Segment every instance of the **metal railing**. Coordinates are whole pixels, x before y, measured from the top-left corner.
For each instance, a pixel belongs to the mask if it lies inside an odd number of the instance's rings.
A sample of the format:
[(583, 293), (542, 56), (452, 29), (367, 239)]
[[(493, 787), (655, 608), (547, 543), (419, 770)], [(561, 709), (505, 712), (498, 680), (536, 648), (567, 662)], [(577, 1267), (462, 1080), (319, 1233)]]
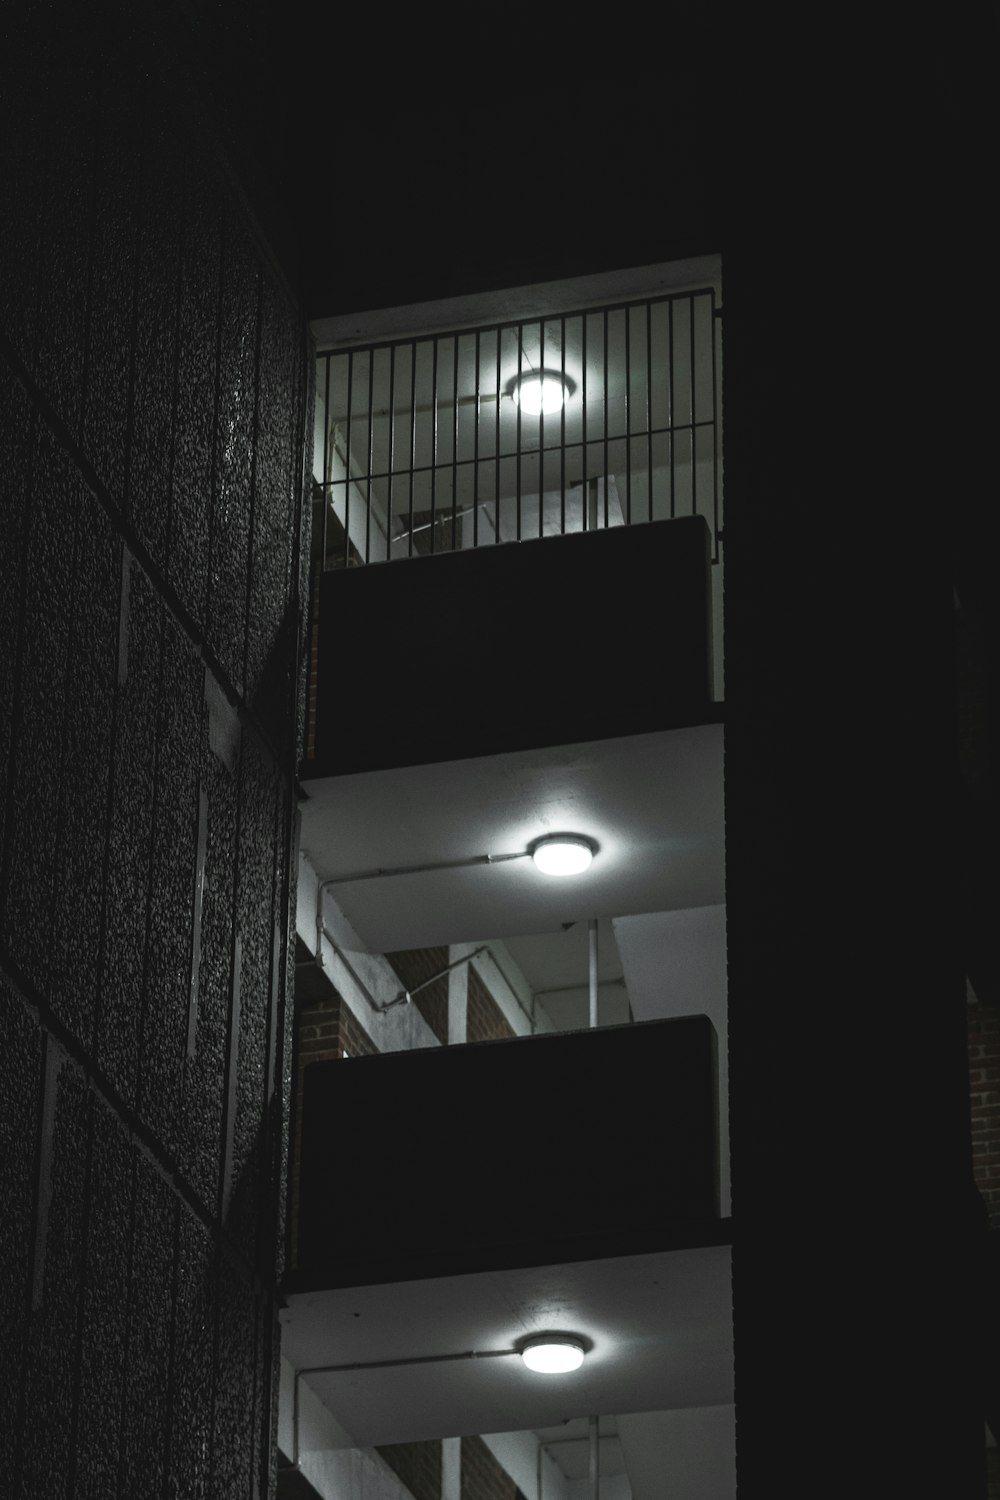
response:
[[(721, 450), (717, 306), (713, 288), (320, 354), (316, 390), (315, 492), (322, 568), (328, 569), (692, 514), (706, 517), (718, 562)], [(525, 388), (545, 377), (553, 409), (537, 411)]]

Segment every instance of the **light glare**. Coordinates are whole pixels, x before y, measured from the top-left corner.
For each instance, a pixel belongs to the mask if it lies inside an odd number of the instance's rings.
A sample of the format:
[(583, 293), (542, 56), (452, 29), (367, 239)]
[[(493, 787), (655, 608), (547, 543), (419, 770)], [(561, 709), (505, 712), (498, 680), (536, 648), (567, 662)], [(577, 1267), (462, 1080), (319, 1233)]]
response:
[(534, 416), (541, 414), (549, 415), (560, 410), (564, 403), (566, 395), (566, 389), (561, 379), (553, 376), (532, 373), (522, 377), (514, 389), (514, 397), (525, 413)]
[(550, 1339), (527, 1345), (520, 1353), (526, 1367), (536, 1372), (549, 1374), (566, 1373), (577, 1369), (582, 1365), (584, 1358), (584, 1350), (581, 1344), (572, 1339), (558, 1340)]
[(593, 856), (593, 845), (583, 837), (557, 835), (538, 841), (532, 848), (532, 858), (537, 868), (545, 874), (553, 876), (568, 876), (583, 872), (590, 866)]

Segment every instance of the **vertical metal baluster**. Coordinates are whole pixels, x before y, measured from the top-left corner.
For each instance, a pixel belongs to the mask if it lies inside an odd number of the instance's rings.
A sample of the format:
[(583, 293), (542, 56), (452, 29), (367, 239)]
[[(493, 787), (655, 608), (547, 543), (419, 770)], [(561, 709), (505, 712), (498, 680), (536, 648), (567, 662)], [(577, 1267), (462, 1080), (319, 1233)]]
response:
[(695, 339), (695, 299), (692, 295), (688, 300), (689, 304), (690, 350), (690, 408), (692, 508), (692, 515), (697, 515), (697, 472), (696, 423), (695, 362), (696, 358)]
[(479, 428), (481, 412), (481, 332), (477, 329), (475, 336), (475, 390), (476, 412), (474, 432), (474, 454), (473, 459), (474, 467), (473, 548), (478, 548), (479, 470)]
[(367, 477), (367, 498), (365, 532), (365, 563), (370, 563), (370, 538), (374, 452), (374, 418), (373, 411), (375, 350), (371, 349), (369, 353), (368, 414), (368, 454)]
[(330, 478), (330, 443), (331, 439), (330, 400), (330, 378), (331, 356), (329, 352), (325, 357), (323, 447), (322, 456), (323, 534), (322, 551), (322, 568), (326, 571), (328, 554), (328, 512), (333, 500)]
[(413, 506), (416, 460), (416, 340), (411, 345), (411, 382), (410, 387), (411, 423), (408, 530), (408, 545), (407, 556), (413, 557), (413, 531), (414, 517)]
[[(543, 402), (543, 409), (539, 417), (539, 436), (538, 455), (539, 459), (538, 478), (538, 538), (543, 537), (544, 472), (544, 466), (546, 419)], [(545, 321), (543, 317), (540, 321), (540, 367), (543, 371), (546, 367), (545, 334)]]
[(589, 489), (588, 419), (587, 353), (588, 355), (587, 338), (588, 319), (585, 310), (581, 316), (582, 367), (581, 374), (582, 402), (582, 457), (581, 480), (581, 507), (582, 511), (581, 530), (585, 532), (588, 528)]
[(651, 315), (652, 303), (647, 301), (646, 306), (647, 387), (647, 463), (648, 521), (652, 521), (653, 499), (653, 446), (652, 441), (653, 419), (652, 362), (652, 322)]
[(516, 540), (521, 541), (521, 457), (522, 413), (520, 399), (520, 392), (523, 363), (523, 324), (517, 324), (518, 365), (517, 370), (517, 390), (518, 394), (516, 418), (515, 451), (516, 479)]
[(667, 302), (668, 312), (668, 425), (669, 447), (669, 487), (670, 517), (675, 518), (675, 462), (674, 413), (674, 350), (673, 327), (673, 298)]
[(626, 492), (625, 525), (631, 525), (631, 474), (630, 389), (631, 379), (630, 346), (631, 306), (626, 306), (624, 314), (625, 320), (625, 428), (626, 450)]
[[(560, 414), (560, 534), (565, 534), (566, 528), (566, 403), (564, 398)], [(566, 319), (564, 315), (560, 321), (561, 373), (565, 399), (566, 383)]]
[(495, 541), (500, 542), (500, 417), (501, 393), (501, 330), (499, 325), (496, 330), (496, 399), (495, 462)]
[(386, 561), (391, 558), (392, 530), (392, 509), (395, 442), (395, 412), (394, 408), (395, 390), (395, 363), (397, 346), (393, 344), (390, 348), (389, 398), (388, 402), (389, 418), (389, 439), (386, 518)]
[(609, 325), (607, 308), (603, 313), (603, 381), (604, 477), (604, 529), (608, 528), (609, 502), (609, 427), (608, 422), (609, 416), (608, 407), (609, 403), (608, 336)]
[(459, 348), (460, 336), (456, 333), (454, 340), (453, 416), (453, 480), (452, 501), (451, 550), (456, 550), (457, 484), (458, 467), (459, 409)]
[(713, 537), (712, 552), (713, 562), (719, 562), (719, 456), (718, 452), (719, 432), (717, 355), (718, 328), (719, 324), (715, 306), (715, 292), (713, 287), (711, 291), (712, 390), (712, 446), (713, 486)]
[(436, 478), (438, 447), (438, 407), (437, 384), (438, 350), (438, 340), (435, 336), (432, 342), (432, 436), (431, 481), (430, 536), (430, 551), (432, 555), (435, 550), (436, 506)]
[(347, 422), (345, 448), (345, 470), (346, 474), (345, 491), (345, 510), (344, 527), (345, 531), (344, 568), (350, 567), (350, 541), (349, 526), (350, 504), (351, 470), (350, 466), (354, 363), (354, 350), (348, 354), (348, 385)]

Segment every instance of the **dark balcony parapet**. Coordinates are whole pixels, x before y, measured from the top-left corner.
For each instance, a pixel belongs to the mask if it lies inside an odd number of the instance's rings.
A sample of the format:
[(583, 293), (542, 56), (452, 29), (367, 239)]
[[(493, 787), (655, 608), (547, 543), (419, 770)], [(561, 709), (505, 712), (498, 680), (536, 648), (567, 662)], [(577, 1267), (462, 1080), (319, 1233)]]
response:
[(450, 553), (322, 574), (319, 589), (315, 759), (304, 765), (303, 776), (329, 776), (638, 734), (710, 722), (719, 711), (711, 700), (710, 532), (703, 517), (693, 516)]
[(724, 1242), (729, 1230), (717, 1218), (717, 1037), (707, 1016), (695, 1016), (626, 1026), (315, 1063), (305, 1071), (298, 1265), (291, 1290), (344, 1287), (633, 1255)]

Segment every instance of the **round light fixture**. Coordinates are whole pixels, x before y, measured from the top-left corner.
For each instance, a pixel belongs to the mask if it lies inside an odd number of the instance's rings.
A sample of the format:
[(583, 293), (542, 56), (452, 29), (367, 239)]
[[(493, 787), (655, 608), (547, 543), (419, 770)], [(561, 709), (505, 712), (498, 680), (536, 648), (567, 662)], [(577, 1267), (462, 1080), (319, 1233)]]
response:
[(584, 1344), (576, 1338), (553, 1335), (546, 1335), (527, 1343), (520, 1349), (521, 1357), (527, 1368), (539, 1373), (554, 1374), (565, 1373), (578, 1369), (583, 1363), (585, 1352)]
[(558, 412), (575, 389), (574, 381), (560, 372), (543, 369), (539, 371), (525, 371), (510, 383), (508, 389), (513, 399), (525, 413), (531, 416), (548, 415)]
[(530, 852), (536, 867), (545, 874), (556, 876), (567, 876), (581, 873), (589, 867), (597, 848), (595, 841), (580, 835), (570, 834), (556, 834), (543, 837), (532, 844)]

